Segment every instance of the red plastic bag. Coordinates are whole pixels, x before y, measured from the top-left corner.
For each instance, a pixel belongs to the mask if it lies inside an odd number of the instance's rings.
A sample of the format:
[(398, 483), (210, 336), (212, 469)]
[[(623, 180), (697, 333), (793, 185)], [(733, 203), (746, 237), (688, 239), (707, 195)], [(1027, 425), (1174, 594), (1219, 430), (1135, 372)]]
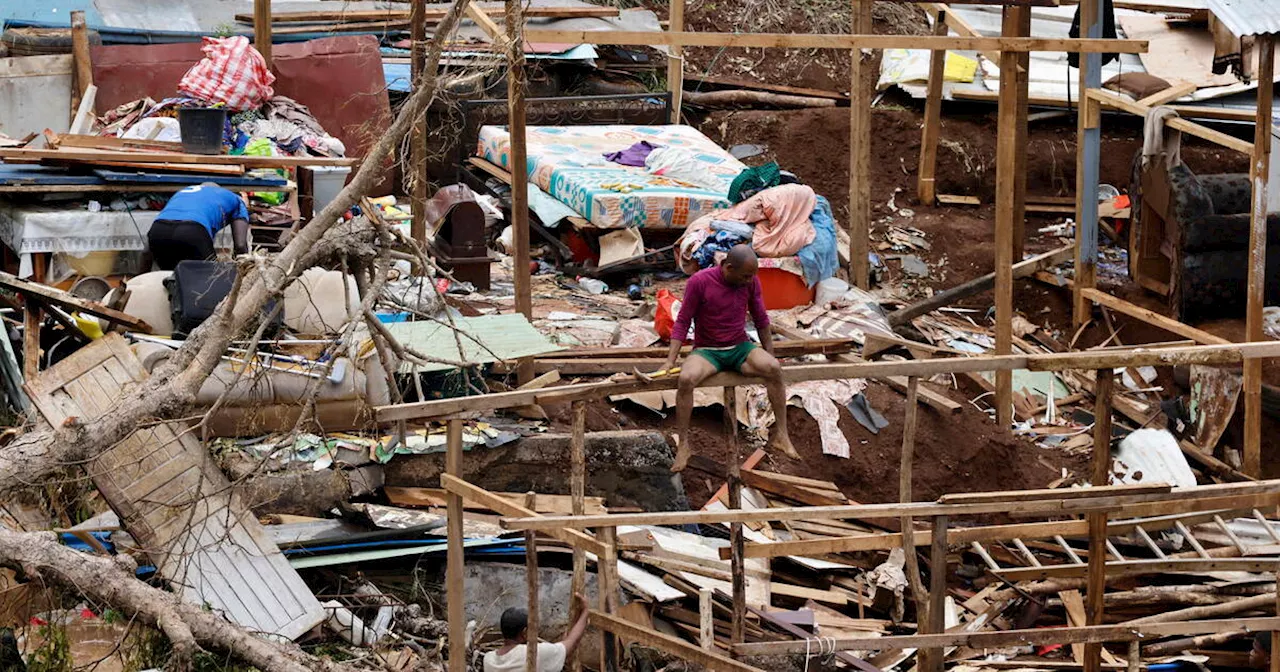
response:
[(666, 289), (660, 289), (657, 293), (657, 306), (654, 319), (654, 329), (662, 340), (669, 340), (679, 308), (680, 299)]
[(203, 37), (205, 57), (185, 74), (179, 83), (178, 90), (184, 95), (213, 103), (224, 103), (229, 110), (242, 111), (259, 107), (268, 99), (274, 96), (272, 85), (276, 77), (268, 70), (265, 60), (243, 35), (226, 38)]

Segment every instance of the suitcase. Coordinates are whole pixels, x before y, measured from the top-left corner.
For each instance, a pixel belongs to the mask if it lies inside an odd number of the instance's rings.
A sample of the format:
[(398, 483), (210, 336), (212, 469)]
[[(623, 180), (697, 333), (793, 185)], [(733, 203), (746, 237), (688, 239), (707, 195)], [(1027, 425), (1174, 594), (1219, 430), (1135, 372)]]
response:
[[(202, 261), (189, 260), (178, 263), (171, 277), (164, 281), (169, 294), (173, 322), (173, 338), (184, 339), (210, 316), (219, 304), (230, 292), (236, 276), (236, 265), (230, 262)], [(283, 323), (283, 315), (281, 310), (266, 330), (265, 335), (274, 335)], [(274, 309), (275, 302), (271, 301), (263, 310), (264, 317)]]

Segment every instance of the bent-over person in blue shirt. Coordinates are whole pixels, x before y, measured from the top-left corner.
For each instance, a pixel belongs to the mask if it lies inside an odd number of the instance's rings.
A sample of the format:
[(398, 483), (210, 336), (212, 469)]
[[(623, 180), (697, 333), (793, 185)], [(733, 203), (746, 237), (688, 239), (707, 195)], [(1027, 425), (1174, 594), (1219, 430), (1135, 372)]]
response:
[(153, 223), (148, 235), (149, 246), (156, 265), (163, 270), (173, 270), (181, 260), (208, 260), (215, 258), (214, 237), (224, 227), (231, 225), (235, 255), (248, 253), (249, 216), (246, 205), (238, 195), (213, 183), (209, 182), (184, 189), (174, 194)]

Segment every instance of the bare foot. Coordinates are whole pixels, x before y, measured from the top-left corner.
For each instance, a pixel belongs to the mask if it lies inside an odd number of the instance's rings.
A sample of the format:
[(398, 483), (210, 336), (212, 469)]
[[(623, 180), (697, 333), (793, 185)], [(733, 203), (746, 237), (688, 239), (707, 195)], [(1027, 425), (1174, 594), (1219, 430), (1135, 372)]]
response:
[(792, 444), (788, 434), (782, 433), (778, 433), (770, 440), (769, 447), (775, 450), (781, 450), (787, 457), (798, 460), (802, 458)]
[(690, 449), (686, 442), (678, 434), (673, 436), (673, 441), (675, 441), (677, 448), (675, 459), (671, 467), (671, 472), (676, 473), (682, 472), (687, 465), (690, 455)]

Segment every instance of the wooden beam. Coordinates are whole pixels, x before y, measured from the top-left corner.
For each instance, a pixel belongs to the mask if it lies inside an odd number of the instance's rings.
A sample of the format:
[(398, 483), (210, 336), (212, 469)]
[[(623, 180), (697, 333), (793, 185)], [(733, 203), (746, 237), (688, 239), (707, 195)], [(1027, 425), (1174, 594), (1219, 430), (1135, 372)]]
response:
[[(889, 325), (896, 326), (905, 324), (914, 318), (945, 306), (950, 305), (961, 299), (987, 290), (994, 286), (996, 274), (993, 272), (937, 293), (930, 297), (897, 310), (888, 315)], [(1028, 277), (1038, 271), (1054, 267), (1071, 259), (1073, 254), (1073, 246), (1067, 246), (1020, 261), (1013, 266), (1013, 279)]]
[(1044, 499), (1069, 499), (1131, 494), (1162, 493), (1170, 492), (1173, 486), (1163, 483), (1144, 484), (1096, 485), (1090, 488), (1066, 489), (1040, 489), (1000, 492), (954, 493), (944, 495), (938, 499), (938, 503), (964, 503), (1032, 501)]
[[(671, 118), (668, 123), (680, 124), (681, 116), (684, 76), (684, 61), (683, 48), (678, 45), (672, 45), (668, 49), (667, 78), (668, 89), (672, 96)], [(685, 0), (670, 0), (669, 4), (668, 25), (668, 30), (679, 32), (684, 31), (684, 20)]]
[[(447, 510), (447, 547), (446, 586), (447, 610), (449, 625), (449, 672), (466, 672), (468, 667), (465, 636), (464, 555), (463, 508), (462, 497), (454, 492), (449, 498)], [(461, 478), (463, 451), (461, 421), (455, 419), (447, 422), (446, 459), (446, 474), (443, 478)]]
[[(929, 607), (927, 613), (928, 633), (945, 633), (945, 600), (947, 593), (946, 579), (947, 575), (947, 538), (948, 518), (944, 516), (936, 516), (933, 520), (933, 537), (931, 546), (930, 567)], [(921, 652), (929, 653), (920, 665), (920, 672), (942, 672), (944, 665), (944, 649), (940, 647), (921, 648)]]
[[(1167, 366), (1187, 364), (1234, 364), (1250, 358), (1268, 358), (1280, 356), (1280, 341), (1214, 346), (1093, 351), (1036, 355), (981, 356), (920, 360), (796, 365), (783, 367), (784, 380), (789, 383), (844, 378), (883, 378), (893, 376), (911, 376), (928, 377), (936, 374), (1023, 369), (1051, 371), (1136, 366)], [(376, 407), (375, 412), (378, 422), (434, 418), (464, 411), (480, 412), (528, 405), (562, 403), (644, 391), (675, 389), (677, 380), (663, 378), (652, 381), (587, 383), (537, 390), (526, 390)], [(759, 384), (763, 381), (735, 374), (721, 373), (706, 379), (700, 387), (721, 387), (729, 385)]]
[[(905, 504), (913, 501), (913, 465), (918, 411), (916, 401), (919, 381), (917, 377), (908, 378), (907, 401), (905, 409), (899, 473), (899, 502)], [(918, 623), (927, 623), (931, 605), (924, 587), (919, 566), (919, 560), (915, 550), (916, 543), (913, 518), (909, 516), (900, 517), (901, 543), (905, 549), (904, 558), (904, 567), (916, 609)], [(924, 665), (923, 658), (920, 665)]]
[(1172, 85), (1162, 91), (1150, 95), (1137, 101), (1137, 104), (1146, 107), (1156, 107), (1165, 105), (1173, 101), (1195, 92), (1199, 86), (1193, 83), (1184, 83), (1177, 85)]
[(79, 108), (81, 100), (89, 86), (93, 85), (92, 66), (87, 26), (84, 11), (75, 10), (70, 12), (70, 20), (72, 44), (72, 51), (74, 68), (70, 115), (73, 119)]
[[(615, 615), (618, 610), (618, 585), (616, 543), (616, 528), (606, 528), (599, 531), (604, 552), (597, 557), (598, 591), (600, 610), (606, 615)], [(606, 628), (602, 628), (601, 663), (598, 669), (607, 672), (618, 672), (618, 640), (614, 633)]]
[[(1105, 577), (1110, 580), (1119, 577), (1169, 573), (1201, 573), (1234, 571), (1259, 573), (1275, 570), (1276, 562), (1274, 557), (1269, 559), (1237, 558), (1204, 559), (1188, 558), (1157, 560), (1130, 560), (1105, 562)], [(1088, 578), (1088, 565), (1054, 565), (1039, 567), (1024, 567), (1005, 569), (995, 573), (1004, 580), (1011, 582)]]
[(62, 150), (17, 148), (0, 148), (0, 158), (9, 163), (39, 162), (53, 160), (71, 163), (100, 163), (106, 161), (119, 161), (135, 163), (156, 164), (162, 163), (189, 164), (237, 165), (249, 168), (277, 168), (303, 166), (352, 166), (359, 162), (353, 158), (289, 156), (204, 155), (170, 152), (133, 152), (81, 149)]
[[(1111, 445), (1112, 395), (1114, 376), (1112, 369), (1098, 369), (1096, 373), (1094, 391), (1095, 397), (1091, 483), (1094, 487), (1107, 486), (1110, 480), (1112, 468)], [(1089, 553), (1087, 569), (1086, 625), (1103, 625), (1106, 574), (1107, 512), (1096, 512), (1088, 514), (1089, 538)], [(1084, 667), (1087, 672), (1101, 672), (1102, 646), (1097, 643), (1088, 643), (1084, 649)]]
[(882, 49), (1049, 51), (1096, 53), (1147, 53), (1147, 42), (1142, 40), (1038, 38), (984, 38), (855, 34), (734, 33), (590, 30), (529, 30), (525, 37), (528, 42), (577, 44), (649, 46), (678, 45), (685, 47), (731, 47), (852, 50), (857, 49)]
[[(1020, 52), (1016, 57), (1017, 66), (1013, 72), (1016, 76), (1014, 100), (1015, 110), (1015, 144), (1018, 149), (1015, 154), (1013, 214), (1013, 244), (1011, 260), (1023, 259), (1025, 247), (1025, 225), (1027, 206), (1027, 170), (1029, 79), (1030, 53)], [(1002, 32), (1007, 36), (1030, 37), (1031, 21), (1031, 8), (1024, 6), (1005, 6)], [(1006, 76), (1006, 71), (1001, 71), (1001, 77)]]
[[(514, 308), (529, 320), (533, 321), (529, 237), (528, 177), (527, 164), (525, 87), (526, 83), (524, 46), (526, 38), (524, 29), (523, 4), (520, 0), (506, 0), (506, 25), (509, 36), (507, 47), (508, 125), (510, 150), (511, 190), (511, 214), (515, 252), (513, 256), (513, 275), (515, 294)], [(525, 358), (521, 363), (517, 377), (520, 384), (527, 383), (533, 376), (532, 358)]]
[[(585, 422), (586, 402), (580, 401), (571, 405), (572, 425), (570, 444), (570, 480), (572, 515), (583, 515), (585, 510)], [(571, 591), (573, 595), (585, 594), (586, 576), (586, 561), (585, 552), (575, 545), (572, 554), (572, 574)], [(576, 648), (571, 657), (570, 664), (570, 672), (582, 672), (581, 660)], [(570, 622), (576, 622), (578, 605), (576, 599), (572, 601)]]
[(1208, 345), (1217, 345), (1230, 344), (1231, 341), (1190, 326), (1176, 320), (1110, 295), (1098, 289), (1088, 288), (1081, 291), (1082, 296), (1096, 304), (1140, 320), (1174, 334)]
[[(1179, 117), (1173, 117), (1166, 120), (1166, 126), (1245, 154), (1252, 155), (1253, 143), (1239, 139), (1229, 135)], [(1095, 89), (1088, 91), (1088, 97), (1097, 101), (1103, 105), (1145, 117), (1150, 108), (1111, 92)]]
[[(536, 655), (526, 655), (525, 672), (538, 672), (538, 657), (536, 653), (540, 639), (539, 620), (539, 615), (541, 603), (539, 599), (539, 569), (536, 542), (536, 532), (529, 531), (524, 534), (525, 544), (527, 607), (527, 640), (534, 650)], [(525, 502), (526, 509), (537, 510), (536, 501), (537, 495), (533, 492), (528, 492)]]
[(0, 272), (0, 286), (26, 296), (34, 297), (37, 301), (46, 302), (69, 310), (87, 313), (127, 327), (132, 330), (150, 334), (152, 329), (146, 322), (132, 316), (99, 303), (87, 300), (39, 283), (26, 281), (7, 273)]
[[(917, 182), (918, 200), (925, 205), (934, 205), (937, 196), (936, 179), (937, 151), (940, 138), (941, 109), (946, 50), (933, 50), (930, 56), (930, 66), (922, 131)], [(947, 16), (946, 11), (939, 11), (935, 17), (934, 36), (944, 36), (948, 35)]]
[[(1253, 146), (1251, 176), (1252, 192), (1248, 266), (1246, 320), (1246, 340), (1253, 342), (1267, 340), (1263, 328), (1267, 251), (1268, 188), (1270, 159), (1272, 150), (1275, 34), (1257, 36), (1258, 67), (1257, 118), (1255, 125), (1255, 139)], [(1261, 441), (1262, 429), (1262, 361), (1245, 362), (1243, 374), (1244, 416), (1244, 448), (1243, 471), (1251, 477), (1261, 477), (1262, 453)]]
[(968, 504), (909, 503), (860, 504), (839, 506), (793, 507), (742, 510), (629, 513), (577, 516), (507, 517), (499, 521), (503, 528), (511, 530), (568, 528), (575, 529), (629, 525), (670, 525), (856, 518), (869, 519), (947, 515), (951, 517), (997, 513), (1012, 515), (1066, 515), (1108, 510), (1114, 515), (1158, 515), (1169, 511), (1151, 512), (1169, 506), (1176, 512), (1189, 512), (1214, 508), (1244, 508), (1236, 501), (1253, 502), (1255, 497), (1268, 501), (1280, 501), (1280, 479), (1243, 483), (1218, 484), (1174, 489), (1167, 492), (1160, 492), (1064, 499), (1049, 499), (1021, 502), (983, 502)]
[[(743, 524), (739, 522), (730, 524), (730, 577), (732, 593), (731, 643), (742, 643), (745, 639), (746, 580), (743, 549), (745, 541)], [(739, 447), (737, 435), (736, 388), (726, 386), (722, 389), (723, 409), (724, 439), (728, 453), (726, 482), (728, 487), (729, 509), (742, 510), (742, 486)]]
[[(549, 353), (539, 356), (539, 361), (595, 359), (657, 358), (661, 359), (667, 356), (669, 348), (665, 347), (620, 348), (609, 347), (599, 348), (573, 348)], [(814, 354), (839, 354), (851, 352), (859, 349), (859, 344), (852, 339), (844, 338), (824, 339), (794, 338), (774, 342), (774, 355), (780, 358)], [(681, 355), (690, 353), (693, 346), (687, 345), (681, 348)]]
[[(1012, 51), (1002, 51), (1000, 55), (1000, 73), (997, 131), (996, 173), (995, 266), (994, 300), (995, 306), (995, 354), (1008, 355), (1012, 353), (1013, 284), (1012, 273), (1016, 208), (1017, 155), (1025, 150), (1017, 142), (1017, 119), (1018, 90), (1016, 73), (1018, 65), (1018, 54)], [(1012, 371), (996, 371), (995, 376), (995, 396), (996, 420), (999, 431), (1008, 432), (1013, 419)]]
[(472, 1), (467, 4), (464, 11), (468, 17), (480, 27), (483, 32), (493, 40), (495, 45), (501, 45), (507, 41), (507, 37), (504, 30), (490, 17), (488, 13), (480, 10), (476, 2)]
[[(410, 157), (411, 165), (409, 173), (412, 180), (410, 198), (411, 210), (410, 237), (425, 249), (427, 241), (426, 202), (427, 202), (428, 178), (426, 169), (427, 155), (427, 141), (426, 114), (421, 120), (413, 124), (410, 137)], [(411, 88), (416, 85), (425, 66), (426, 22), (426, 0), (413, 0), (407, 17), (410, 23), (410, 48)]]
[[(1076, 211), (1077, 233), (1074, 242), (1075, 254), (1073, 296), (1073, 325), (1080, 329), (1090, 318), (1091, 312), (1082, 291), (1095, 286), (1098, 252), (1098, 237), (1096, 191), (1099, 179), (1101, 146), (1100, 111), (1087, 94), (1101, 86), (1101, 57), (1081, 54), (1078, 71), (1078, 96), (1081, 101), (1077, 114), (1077, 138)], [(1081, 36), (1089, 38), (1100, 37), (1103, 32), (1099, 0), (1083, 0), (1079, 9)]]
[[(456, 476), (447, 473), (441, 476), (441, 486), (452, 494), (481, 504), (505, 516), (519, 516), (522, 521), (540, 515), (525, 507), (505, 499), (467, 482)], [(602, 557), (605, 553), (605, 546), (591, 536), (579, 530), (571, 529), (541, 528), (546, 534), (572, 546)]]
[[(1261, 617), (1151, 624), (1143, 626), (1110, 625), (994, 631), (966, 632), (961, 631), (936, 634), (880, 637), (838, 638), (833, 641), (837, 651), (876, 651), (931, 647), (966, 647), (978, 650), (1053, 644), (1132, 641), (1153, 638), (1211, 633), (1242, 632), (1249, 633), (1280, 628), (1280, 617)], [(744, 656), (804, 653), (806, 642), (763, 642), (736, 645), (732, 648), (736, 654)]]
[(638, 626), (623, 619), (597, 611), (590, 611), (589, 624), (612, 633), (618, 637), (660, 650), (713, 671), (736, 672), (760, 672), (759, 669), (734, 660), (730, 658), (692, 645), (680, 639)]
[[(862, 289), (870, 289), (870, 265), (868, 256), (870, 247), (870, 161), (872, 136), (871, 123), (871, 105), (873, 92), (866, 74), (868, 66), (864, 61), (861, 49), (855, 46), (850, 49), (850, 157), (848, 213), (849, 253), (849, 281)], [(853, 33), (868, 34), (872, 32), (871, 10), (873, 0), (850, 0)]]
[(271, 0), (254, 0), (253, 26), (254, 30), (254, 47), (262, 56), (266, 63), (267, 70), (271, 70), (273, 66), (272, 51), (272, 23)]

